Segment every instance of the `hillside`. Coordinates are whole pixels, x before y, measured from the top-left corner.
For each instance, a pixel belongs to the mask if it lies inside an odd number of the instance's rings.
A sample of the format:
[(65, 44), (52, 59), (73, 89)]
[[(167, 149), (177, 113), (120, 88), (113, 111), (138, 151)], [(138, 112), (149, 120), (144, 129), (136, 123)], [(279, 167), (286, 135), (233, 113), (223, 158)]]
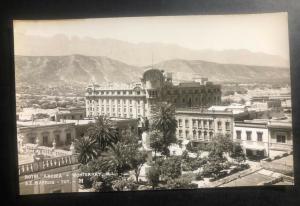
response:
[(208, 77), (210, 81), (217, 82), (263, 82), (267, 83), (280, 82), (290, 82), (290, 70), (286, 68), (274, 67), (259, 66), (255, 66), (232, 64), (221, 64), (217, 63), (198, 60), (191, 60), (173, 59), (175, 60), (165, 61), (155, 65), (155, 67), (173, 73), (173, 79), (180, 81), (185, 80), (192, 80), (196, 75), (202, 77)]
[[(16, 72), (15, 70), (17, 86), (21, 83), (26, 83), (30, 85), (56, 86), (65, 85), (85, 87), (91, 81), (99, 83), (107, 82), (126, 83), (135, 81), (139, 81), (142, 76), (143, 71), (147, 69), (146, 67), (139, 67), (126, 64), (122, 62), (105, 57), (99, 56), (100, 57), (77, 55), (71, 55), (67, 56), (44, 56), (40, 57), (28, 56), (16, 56), (15, 60)], [(267, 67), (227, 64), (222, 64), (197, 60), (187, 60), (175, 59), (166, 61), (153, 65), (155, 67), (173, 73), (173, 79), (181, 81), (188, 80), (192, 80), (196, 73), (199, 77), (208, 77), (210, 81), (219, 82), (289, 82), (289, 69), (274, 67)]]
[(124, 83), (136, 81), (140, 78), (142, 73), (139, 67), (132, 66), (106, 57), (95, 57), (79, 55), (70, 55), (66, 56), (44, 56), (40, 57), (28, 56), (16, 56), (15, 60), (16, 74), (16, 82), (23, 82), (29, 84), (54, 85), (80, 85), (85, 86), (91, 81), (100, 83), (105, 82), (124, 82)]
[(187, 48), (174, 44), (169, 44), (156, 42), (148, 43), (133, 43), (112, 39), (101, 39), (86, 37), (71, 37), (61, 34), (50, 37), (26, 35), (17, 33), (15, 35), (15, 54), (19, 55), (34, 56), (59, 56), (77, 54), (81, 54), (87, 56), (103, 56), (123, 62), (130, 65), (141, 66), (145, 66), (154, 63), (158, 63), (163, 61), (175, 59), (195, 60), (200, 60), (225, 64), (234, 64), (251, 65), (270, 66), (289, 67), (289, 61), (279, 56), (257, 52), (252, 52), (248, 50), (220, 50), (220, 51), (208, 49), (200, 50), (195, 50)]

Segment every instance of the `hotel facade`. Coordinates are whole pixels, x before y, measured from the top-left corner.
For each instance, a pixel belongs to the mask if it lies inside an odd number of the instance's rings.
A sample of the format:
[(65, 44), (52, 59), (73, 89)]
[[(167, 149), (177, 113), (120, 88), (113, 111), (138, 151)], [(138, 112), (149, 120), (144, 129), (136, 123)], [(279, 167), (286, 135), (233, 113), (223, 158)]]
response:
[(221, 102), (221, 86), (212, 83), (203, 78), (188, 82), (182, 82), (175, 86), (172, 82), (172, 75), (157, 69), (151, 69), (144, 72), (141, 82), (128, 85), (117, 86), (111, 85), (99, 86), (101, 85), (93, 84), (88, 86), (86, 92), (86, 111), (87, 117), (94, 117), (100, 115), (106, 115), (110, 117), (133, 118), (149, 117), (151, 114), (151, 108), (158, 102), (169, 102), (174, 104), (178, 108), (208, 107), (212, 105), (219, 105)]

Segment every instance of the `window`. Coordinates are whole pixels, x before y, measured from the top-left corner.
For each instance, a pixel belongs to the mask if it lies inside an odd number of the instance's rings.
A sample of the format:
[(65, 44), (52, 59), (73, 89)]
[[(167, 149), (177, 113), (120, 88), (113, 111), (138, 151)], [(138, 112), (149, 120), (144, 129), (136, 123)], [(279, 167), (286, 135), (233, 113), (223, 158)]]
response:
[(204, 124), (204, 128), (207, 128), (207, 121), (205, 119), (203, 123)]
[(179, 127), (182, 127), (182, 119), (179, 119), (178, 123)]
[(199, 132), (198, 130), (198, 139), (201, 139), (201, 135), (202, 135), (200, 130)]
[(196, 120), (193, 120), (193, 128), (196, 128), (197, 127)]
[(217, 124), (218, 126), (218, 130), (221, 130), (222, 128), (222, 122), (220, 121), (219, 120)]
[(286, 143), (286, 136), (284, 135), (277, 135), (276, 137), (277, 143)]
[(246, 131), (247, 140), (250, 141), (251, 141), (252, 137), (252, 132), (250, 131)]
[(200, 128), (201, 130), (202, 126), (201, 120), (198, 120), (198, 128)]
[(262, 142), (262, 137), (263, 133), (261, 132), (257, 132), (257, 140), (258, 142)]
[(66, 136), (66, 143), (69, 144), (71, 143), (71, 133), (67, 133)]
[(179, 130), (179, 137), (182, 138), (183, 134), (182, 135), (182, 130)]
[(189, 131), (185, 131), (186, 135), (186, 138), (189, 139)]
[(242, 131), (238, 130), (236, 132), (236, 139), (239, 139), (240, 141), (241, 137), (241, 132)]
[(194, 129), (193, 134), (193, 139), (196, 139), (196, 131)]
[(230, 122), (226, 122), (225, 124), (226, 130), (230, 130)]
[(205, 130), (204, 135), (204, 140), (207, 140), (207, 132)]
[(209, 129), (213, 129), (212, 124), (213, 126), (213, 121), (210, 120), (209, 123)]
[(58, 133), (56, 136), (55, 134), (55, 139), (56, 145), (59, 145), (60, 141), (60, 135)]
[(46, 146), (48, 145), (48, 136), (44, 135), (46, 136), (43, 136), (43, 145)]
[(187, 120), (185, 120), (185, 127), (188, 128), (189, 128), (189, 121)]
[(213, 137), (213, 132), (210, 132), (209, 135), (210, 139), (214, 138)]

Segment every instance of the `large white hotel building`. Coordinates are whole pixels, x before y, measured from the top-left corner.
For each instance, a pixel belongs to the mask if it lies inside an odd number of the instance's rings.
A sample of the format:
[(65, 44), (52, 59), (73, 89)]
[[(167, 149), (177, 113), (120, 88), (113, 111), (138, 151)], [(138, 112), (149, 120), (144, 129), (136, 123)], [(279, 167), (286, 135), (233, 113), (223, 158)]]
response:
[(199, 108), (208, 107), (212, 105), (219, 105), (221, 102), (221, 85), (216, 85), (204, 78), (189, 82), (182, 82), (175, 86), (172, 82), (172, 76), (163, 72), (163, 71), (155, 69), (151, 69), (144, 72), (141, 82), (135, 83), (128, 85), (121, 85), (117, 86), (113, 85), (99, 85), (95, 84), (89, 85), (86, 91), (86, 113), (88, 117), (94, 117), (100, 115), (106, 115), (110, 117), (129, 118), (149, 117), (151, 114), (151, 106), (158, 102), (164, 101), (171, 102), (178, 108)]

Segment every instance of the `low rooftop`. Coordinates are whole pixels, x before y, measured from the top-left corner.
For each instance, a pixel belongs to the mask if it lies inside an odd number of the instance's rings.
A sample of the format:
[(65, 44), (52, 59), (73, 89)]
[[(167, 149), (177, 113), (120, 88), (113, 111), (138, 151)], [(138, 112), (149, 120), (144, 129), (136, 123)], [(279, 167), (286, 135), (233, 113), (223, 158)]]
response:
[(39, 119), (32, 121), (33, 120), (27, 121), (17, 121), (17, 126), (20, 127), (36, 127), (47, 126), (58, 125), (62, 125), (71, 124), (69, 123), (61, 122), (51, 121), (47, 119)]

